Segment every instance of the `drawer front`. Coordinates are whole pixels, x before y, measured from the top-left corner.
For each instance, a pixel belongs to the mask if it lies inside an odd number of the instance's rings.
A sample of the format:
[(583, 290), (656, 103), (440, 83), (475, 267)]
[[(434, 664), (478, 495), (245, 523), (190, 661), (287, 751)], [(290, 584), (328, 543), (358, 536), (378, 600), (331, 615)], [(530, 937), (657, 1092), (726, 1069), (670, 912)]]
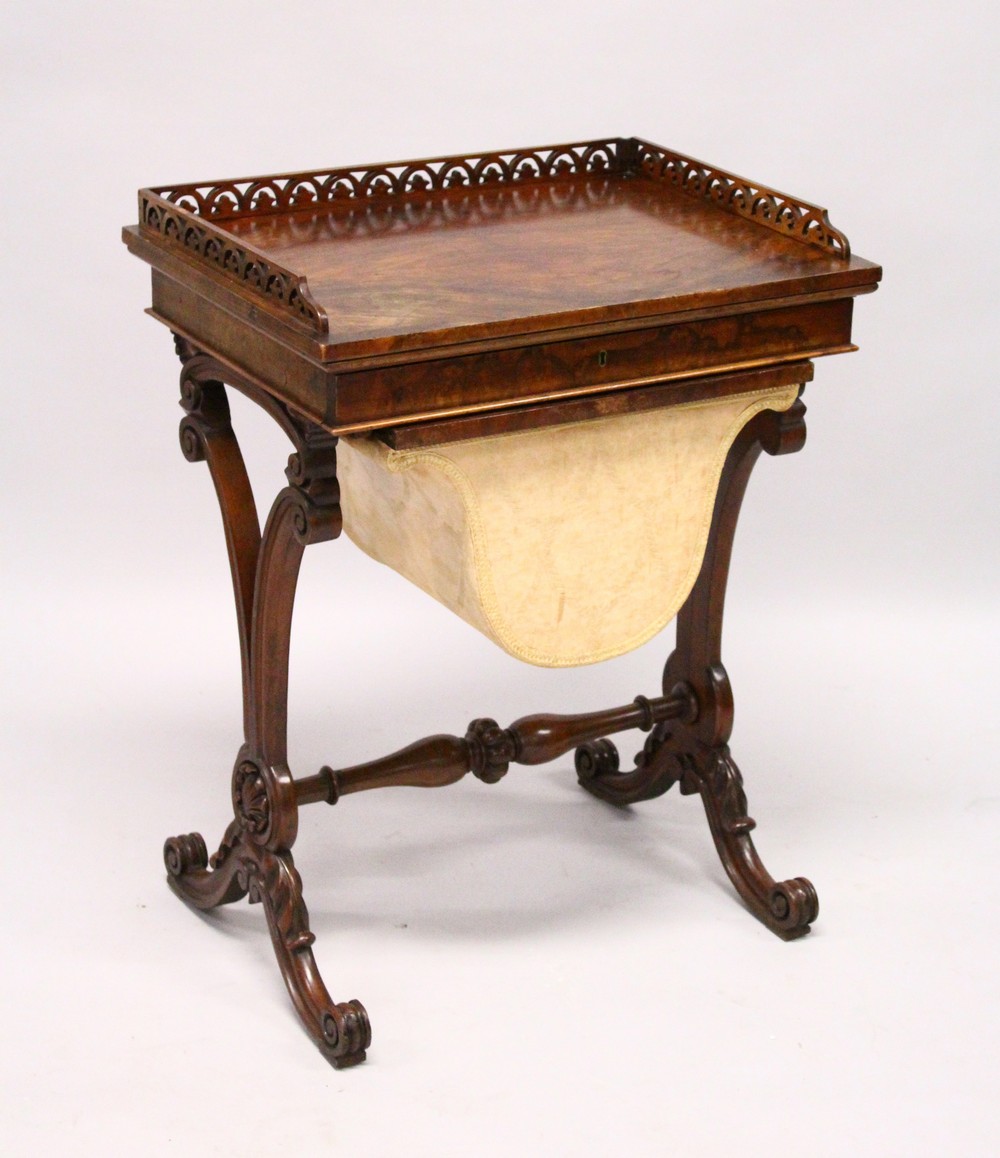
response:
[(501, 406), (643, 385), (649, 382), (796, 360), (849, 349), (853, 299), (845, 298), (590, 337), (465, 356), (419, 362), (338, 375), (330, 395), (327, 425), (338, 430), (365, 429), (425, 418), (492, 409)]
[(397, 450), (418, 449), (461, 441), (644, 412), (734, 395), (754, 393), (794, 385), (802, 386), (813, 380), (813, 363), (796, 361), (730, 373), (661, 381), (653, 385), (574, 396), (569, 395), (554, 401), (481, 411), (445, 418), (381, 428), (375, 432), (380, 441)]

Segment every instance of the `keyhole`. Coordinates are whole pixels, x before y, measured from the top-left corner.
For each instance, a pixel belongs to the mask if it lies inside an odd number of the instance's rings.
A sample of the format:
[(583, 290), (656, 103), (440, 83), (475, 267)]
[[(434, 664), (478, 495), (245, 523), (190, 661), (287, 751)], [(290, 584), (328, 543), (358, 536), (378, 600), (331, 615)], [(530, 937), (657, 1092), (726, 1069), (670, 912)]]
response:
[(598, 358), (599, 366), (604, 367), (607, 365), (607, 351), (602, 349), (599, 353)]

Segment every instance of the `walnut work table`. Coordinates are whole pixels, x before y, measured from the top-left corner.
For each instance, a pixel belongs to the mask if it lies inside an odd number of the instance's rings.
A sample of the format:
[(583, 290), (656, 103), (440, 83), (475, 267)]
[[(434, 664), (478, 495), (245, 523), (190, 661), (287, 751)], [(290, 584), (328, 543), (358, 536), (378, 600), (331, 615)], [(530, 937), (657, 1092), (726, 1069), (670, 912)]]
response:
[[(513, 763), (540, 764), (574, 751), (579, 784), (600, 799), (622, 807), (678, 789), (701, 797), (724, 868), (750, 911), (784, 940), (805, 935), (818, 912), (815, 888), (804, 877), (775, 882), (757, 855), (740, 773), (729, 752), (734, 700), (720, 654), (723, 606), (734, 531), (745, 488), (757, 455), (796, 452), (806, 437), (800, 395), (816, 356), (850, 351), (853, 298), (876, 289), (881, 269), (856, 256), (822, 209), (636, 138), (141, 190), (138, 223), (122, 232), (127, 247), (152, 267), (152, 315), (171, 329), (181, 361), (181, 447), (188, 461), (207, 461), (221, 508), (234, 585), (242, 658), (244, 734), (232, 777), (234, 819), (211, 857), (199, 833), (170, 838), (164, 847), (168, 879), (181, 898), (203, 910), (247, 897), (262, 905), (285, 984), (306, 1029), (330, 1063), (344, 1067), (364, 1060), (371, 1029), (362, 1003), (333, 1001), (317, 969), (302, 885), (292, 859), (299, 807), (386, 785), (445, 786), (469, 773), (494, 784)], [(305, 546), (337, 537), (343, 529), (368, 553), (400, 571), (512, 653), (529, 662), (556, 667), (597, 661), (639, 645), (677, 617), (677, 636), (657, 695), (581, 715), (527, 715), (505, 729), (489, 718), (472, 721), (464, 735), (436, 735), (364, 764), (292, 776), (286, 745), (289, 638), (297, 576)], [(259, 403), (287, 434), (294, 449), (262, 532), (227, 402), (226, 384)], [(609, 735), (633, 728), (647, 735), (633, 766), (623, 771)]]

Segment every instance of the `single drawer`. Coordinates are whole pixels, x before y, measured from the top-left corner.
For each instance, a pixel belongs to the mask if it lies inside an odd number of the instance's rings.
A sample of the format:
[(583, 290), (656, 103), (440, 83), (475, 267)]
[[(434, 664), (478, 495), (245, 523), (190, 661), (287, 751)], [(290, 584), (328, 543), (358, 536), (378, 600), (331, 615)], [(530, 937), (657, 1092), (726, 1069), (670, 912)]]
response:
[(843, 298), (794, 306), (762, 310), (464, 356), (428, 360), (340, 374), (332, 380), (326, 422), (331, 429), (347, 432), (508, 406), (646, 385), (654, 382), (799, 360), (850, 349), (852, 298)]

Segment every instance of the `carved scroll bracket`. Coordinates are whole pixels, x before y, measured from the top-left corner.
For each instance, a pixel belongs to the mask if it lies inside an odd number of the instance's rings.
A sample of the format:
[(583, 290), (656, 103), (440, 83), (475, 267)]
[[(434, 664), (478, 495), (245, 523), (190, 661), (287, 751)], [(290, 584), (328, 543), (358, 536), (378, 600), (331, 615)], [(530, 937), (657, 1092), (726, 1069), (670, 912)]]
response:
[(180, 404), (186, 413), (180, 424), (179, 437), (182, 453), (189, 462), (203, 461), (206, 457), (208, 439), (215, 437), (232, 436), (230, 409), (223, 382), (212, 374), (214, 367), (210, 359), (196, 353), (189, 353), (184, 358), (180, 379)]
[(296, 536), (302, 545), (331, 540), (339, 536), (342, 526), (339, 483), (337, 479), (337, 438), (314, 426), (308, 425), (302, 427), (296, 440), (296, 450), (290, 455), (285, 474), (291, 484), (289, 489), (297, 506), (294, 525)]

